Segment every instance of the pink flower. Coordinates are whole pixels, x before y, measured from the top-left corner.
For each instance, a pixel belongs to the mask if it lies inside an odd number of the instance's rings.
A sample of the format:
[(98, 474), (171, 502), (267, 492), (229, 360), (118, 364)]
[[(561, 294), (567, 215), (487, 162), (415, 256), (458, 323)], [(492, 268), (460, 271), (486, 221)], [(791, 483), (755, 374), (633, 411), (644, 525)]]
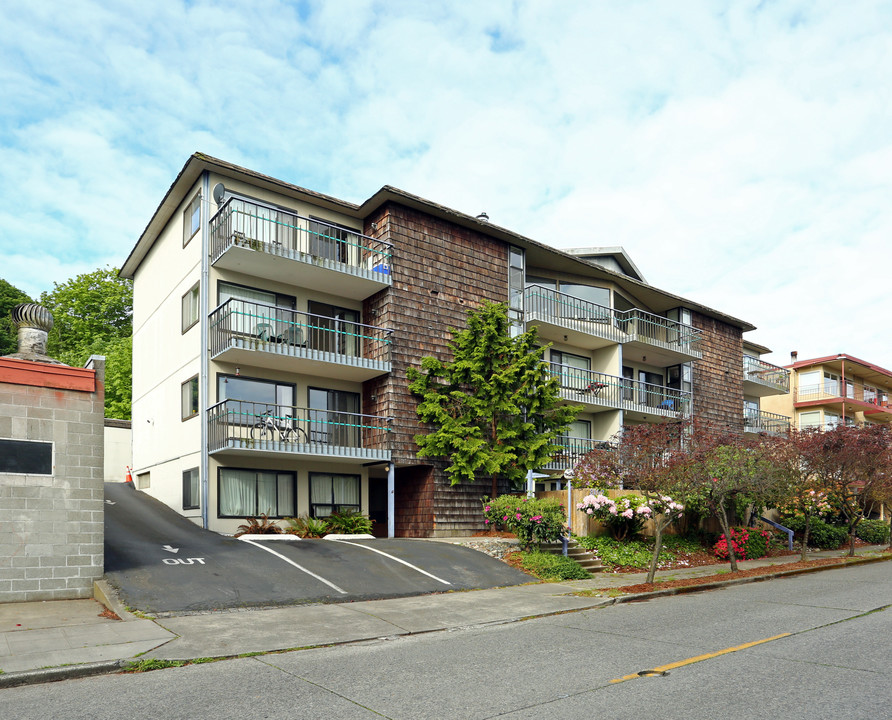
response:
[(491, 510), (491, 507), (487, 505), (485, 508), (486, 513), (487, 512)]
[(516, 514), (516, 519), (519, 520), (522, 518), (522, 515), (519, 513)]
[(484, 524), (488, 524), (489, 522), (488, 518), (487, 520), (486, 518), (484, 521)]

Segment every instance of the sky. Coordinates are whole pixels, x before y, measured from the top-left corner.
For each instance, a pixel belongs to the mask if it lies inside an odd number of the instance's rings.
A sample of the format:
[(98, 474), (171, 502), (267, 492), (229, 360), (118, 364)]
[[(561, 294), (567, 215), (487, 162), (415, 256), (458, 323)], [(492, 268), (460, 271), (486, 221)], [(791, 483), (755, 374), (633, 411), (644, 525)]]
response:
[(0, 5), (0, 277), (37, 299), (41, 291), (102, 266), (120, 267), (181, 167), (196, 150), (309, 189), (358, 203), (388, 184), (471, 215), (485, 211), (493, 223), (558, 248), (622, 245), (650, 284), (749, 322), (759, 328), (745, 337), (775, 351), (765, 359), (786, 365), (794, 349), (802, 359), (843, 352), (892, 369), (892, 248), (892, 0), (589, 1), (575, 0), (351, 0), (131, 1), (37, 0)]

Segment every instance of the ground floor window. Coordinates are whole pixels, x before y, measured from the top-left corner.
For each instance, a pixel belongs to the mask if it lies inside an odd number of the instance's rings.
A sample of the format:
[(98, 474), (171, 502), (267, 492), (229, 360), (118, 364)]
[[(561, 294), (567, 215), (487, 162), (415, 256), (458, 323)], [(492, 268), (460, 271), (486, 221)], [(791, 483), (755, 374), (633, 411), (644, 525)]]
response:
[(264, 513), (270, 517), (292, 517), (296, 515), (296, 475), (292, 472), (266, 471), (248, 469), (220, 468), (218, 476), (218, 517), (255, 517)]
[(200, 504), (199, 468), (193, 468), (183, 472), (183, 510), (198, 509)]
[(311, 513), (311, 517), (327, 517), (333, 513), (345, 510), (353, 510), (357, 512), (361, 510), (360, 490), (361, 480), (359, 475), (319, 473), (309, 473)]

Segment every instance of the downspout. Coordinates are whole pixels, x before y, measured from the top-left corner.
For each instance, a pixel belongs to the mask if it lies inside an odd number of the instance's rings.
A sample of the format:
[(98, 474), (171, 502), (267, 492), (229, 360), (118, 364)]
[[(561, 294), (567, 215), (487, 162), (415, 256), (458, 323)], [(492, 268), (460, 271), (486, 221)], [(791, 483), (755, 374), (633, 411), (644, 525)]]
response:
[(211, 216), (210, 208), (209, 173), (206, 169), (202, 175), (201, 198), (200, 210), (201, 216), (201, 254), (200, 301), (199, 319), (200, 323), (200, 361), (199, 384), (199, 404), (201, 436), (200, 460), (201, 510), (202, 528), (209, 529), (209, 515), (208, 511), (209, 493), (208, 422), (209, 391), (208, 362), (209, 349), (208, 340), (209, 286), (209, 221)]
[(845, 427), (846, 414), (845, 416), (846, 407), (847, 387), (845, 373), (845, 358), (841, 356), (841, 381), (842, 411), (841, 424)]
[(395, 532), (395, 466), (393, 462), (388, 463), (387, 490), (387, 510), (388, 538), (395, 538)]

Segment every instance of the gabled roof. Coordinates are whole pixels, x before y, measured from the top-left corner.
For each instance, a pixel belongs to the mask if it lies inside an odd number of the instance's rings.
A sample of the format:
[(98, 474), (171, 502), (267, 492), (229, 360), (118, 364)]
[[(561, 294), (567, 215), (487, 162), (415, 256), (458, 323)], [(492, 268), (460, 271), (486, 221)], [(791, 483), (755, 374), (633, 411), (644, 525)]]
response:
[(798, 371), (816, 366), (834, 366), (838, 364), (841, 367), (843, 361), (859, 365), (858, 375), (867, 380), (876, 380), (888, 383), (892, 378), (892, 371), (847, 354), (838, 353), (834, 355), (798, 361), (784, 367)]

